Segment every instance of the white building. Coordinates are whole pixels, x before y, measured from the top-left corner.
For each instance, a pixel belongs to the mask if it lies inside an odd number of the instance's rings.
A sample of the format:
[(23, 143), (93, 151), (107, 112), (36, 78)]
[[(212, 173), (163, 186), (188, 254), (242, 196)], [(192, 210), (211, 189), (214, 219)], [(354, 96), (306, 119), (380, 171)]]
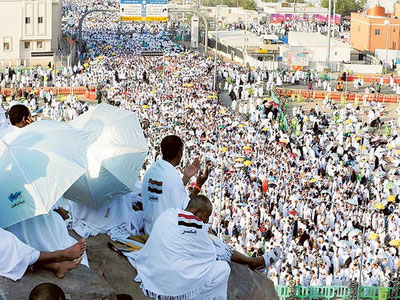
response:
[(22, 65), (48, 64), (50, 62), (54, 63), (56, 57), (58, 46), (58, 40), (61, 36), (61, 0), (0, 0), (0, 67), (11, 65), (15, 66)]
[[(288, 59), (291, 54), (302, 53), (307, 56), (309, 64), (306, 68), (311, 69), (322, 70), (327, 67), (326, 63), (328, 51), (328, 37), (319, 33), (293, 32), (289, 32), (288, 41), (288, 45), (281, 45), (280, 50), (280, 55), (282, 58), (282, 63), (284, 67), (287, 67), (290, 63)], [(336, 39), (331, 38), (331, 48), (330, 59), (331, 63), (330, 66), (332, 70), (336, 71), (340, 62), (349, 62), (351, 58), (352, 47)]]

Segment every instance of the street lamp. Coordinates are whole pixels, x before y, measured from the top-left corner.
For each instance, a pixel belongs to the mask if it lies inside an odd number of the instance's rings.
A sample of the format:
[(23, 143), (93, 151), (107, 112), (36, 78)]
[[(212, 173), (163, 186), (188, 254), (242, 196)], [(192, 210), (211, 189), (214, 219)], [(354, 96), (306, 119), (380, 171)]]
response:
[(331, 12), (332, 0), (329, 0), (328, 18), (328, 34), (327, 32), (328, 40), (328, 46), (327, 61), (326, 61), (328, 69), (330, 69), (330, 52), (331, 44), (330, 46), (331, 32)]
[(215, 50), (214, 67), (214, 79), (213, 90), (216, 91), (217, 75), (217, 60), (218, 42), (218, 38), (219, 22), (218, 24), (219, 18), (219, 6), (217, 6), (217, 10), (215, 18), (216, 28), (216, 37)]
[(333, 32), (332, 34), (334, 39), (335, 35), (335, 31), (336, 19), (336, 6), (337, 0), (333, 0), (333, 5), (334, 3), (333, 8)]
[(388, 50), (389, 34), (389, 27), (390, 21), (385, 19), (384, 24), (386, 27), (386, 51), (385, 68), (385, 76), (387, 73), (387, 69), (389, 64), (388, 63)]

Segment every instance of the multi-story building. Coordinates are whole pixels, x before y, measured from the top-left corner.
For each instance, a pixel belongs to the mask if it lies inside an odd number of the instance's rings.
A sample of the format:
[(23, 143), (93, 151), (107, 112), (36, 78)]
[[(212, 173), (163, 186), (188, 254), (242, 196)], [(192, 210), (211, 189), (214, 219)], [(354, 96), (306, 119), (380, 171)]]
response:
[(0, 66), (17, 65), (29, 65), (54, 63), (56, 57), (58, 46), (58, 41), (61, 35), (61, 0), (0, 0)]
[(360, 13), (351, 13), (350, 44), (358, 50), (364, 51), (365, 50), (373, 52), (377, 49), (400, 50), (400, 3), (395, 3), (393, 15), (386, 14), (384, 7), (378, 6), (371, 8), (366, 12)]

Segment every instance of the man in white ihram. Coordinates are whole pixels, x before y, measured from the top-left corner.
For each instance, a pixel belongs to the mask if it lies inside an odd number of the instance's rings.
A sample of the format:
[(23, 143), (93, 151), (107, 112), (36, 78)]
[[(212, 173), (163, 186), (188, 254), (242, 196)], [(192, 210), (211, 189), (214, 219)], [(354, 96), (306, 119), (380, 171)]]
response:
[[(161, 274), (165, 277), (171, 277), (164, 275), (170, 273), (157, 273), (157, 269), (149, 258), (157, 257), (156, 261), (160, 264), (170, 265), (168, 270), (180, 269), (181, 259), (192, 257), (192, 265), (197, 266), (203, 264), (207, 265), (203, 260), (205, 256), (209, 262), (218, 260), (227, 262), (231, 261), (246, 265), (253, 269), (266, 268), (280, 260), (281, 248), (274, 249), (260, 257), (248, 257), (230, 248), (213, 235), (208, 235), (207, 244), (204, 240), (209, 227), (200, 223), (202, 231), (193, 239), (201, 238), (200, 244), (192, 243), (193, 257), (188, 252), (188, 248), (179, 246), (176, 231), (182, 229), (177, 227), (168, 234), (162, 228), (172, 228), (169, 222), (177, 218), (181, 218), (179, 214), (185, 209), (191, 212), (207, 224), (213, 206), (205, 196), (197, 196), (208, 177), (208, 168), (203, 175), (198, 176), (195, 188), (193, 189), (189, 198), (184, 187), (191, 177), (198, 172), (198, 159), (190, 166), (185, 169), (183, 179), (181, 179), (175, 167), (180, 164), (183, 154), (183, 143), (178, 136), (166, 136), (161, 143), (161, 148), (163, 159), (156, 161), (147, 172), (142, 183), (142, 197), (145, 220), (145, 231), (150, 237), (144, 248), (140, 251), (136, 259), (136, 266), (138, 270), (138, 276), (137, 280), (142, 281), (143, 292), (155, 297), (159, 295), (169, 299), (193, 299), (195, 293), (200, 293), (201, 297), (195, 299), (215, 299), (211, 297), (205, 297), (201, 291), (191, 291), (193, 283), (190, 278), (190, 270), (186, 269), (182, 284), (182, 290), (172, 295), (170, 291), (165, 284), (166, 292), (162, 292), (162, 288), (155, 291), (152, 287), (160, 287), (157, 282), (158, 278), (157, 274)], [(209, 290), (223, 290), (219, 283), (210, 285)], [(211, 266), (202, 270), (210, 277), (213, 271)], [(144, 277), (140, 270), (149, 270), (149, 265), (154, 269)], [(205, 248), (199, 248), (199, 255), (193, 250), (201, 244)], [(153, 230), (154, 222), (159, 223), (158, 230)], [(190, 239), (183, 238), (182, 243), (187, 244)], [(226, 288), (223, 296), (216, 299), (226, 299)], [(190, 223), (195, 222), (196, 218), (189, 217)], [(197, 205), (199, 201), (203, 203), (200, 210)], [(189, 202), (190, 198), (197, 199), (195, 203)], [(169, 239), (160, 239), (160, 235), (169, 237)], [(175, 256), (173, 261), (169, 256), (170, 252)], [(225, 280), (223, 287), (227, 284), (229, 273)], [(163, 216), (163, 221), (157, 222), (160, 217)], [(194, 205), (198, 211), (194, 210), (190, 203)], [(162, 243), (154, 247), (148, 246)], [(227, 263), (224, 268), (230, 268)], [(212, 250), (208, 245), (213, 245)], [(189, 234), (184, 232), (180, 235)], [(199, 256), (203, 258), (198, 260)]]

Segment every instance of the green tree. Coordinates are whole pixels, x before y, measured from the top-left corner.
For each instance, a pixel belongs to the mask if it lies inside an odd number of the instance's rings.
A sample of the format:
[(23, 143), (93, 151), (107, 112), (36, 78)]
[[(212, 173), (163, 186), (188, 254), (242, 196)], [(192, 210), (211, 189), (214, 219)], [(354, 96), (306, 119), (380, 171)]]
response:
[[(350, 16), (351, 12), (355, 12), (362, 11), (366, 2), (365, 0), (337, 0), (336, 5), (336, 13), (341, 15), (342, 16)], [(325, 8), (329, 8), (329, 0), (322, 0), (321, 2), (321, 6)], [(332, 14), (333, 12), (333, 2), (332, 4)]]
[(254, 0), (209, 0), (204, 3), (208, 6), (214, 7), (217, 5), (226, 5), (229, 7), (241, 7), (246, 10), (257, 10), (256, 4), (255, 4)]
[(296, 4), (299, 3), (305, 3), (305, 0), (287, 0), (284, 2), (293, 3), (295, 2)]

